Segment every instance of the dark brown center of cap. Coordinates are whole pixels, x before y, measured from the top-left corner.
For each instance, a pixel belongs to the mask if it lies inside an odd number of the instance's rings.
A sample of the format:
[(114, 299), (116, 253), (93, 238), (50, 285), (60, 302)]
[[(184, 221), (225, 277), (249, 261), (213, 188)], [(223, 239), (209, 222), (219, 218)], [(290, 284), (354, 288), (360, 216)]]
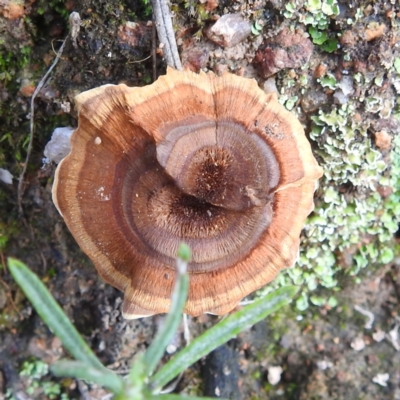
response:
[(189, 266), (189, 272), (201, 272), (228, 267), (246, 257), (271, 222), (273, 190), (278, 184), (280, 177), (278, 163), (272, 149), (256, 134), (248, 131), (241, 125), (232, 121), (213, 121), (198, 117), (192, 117), (172, 126), (164, 125), (164, 140), (157, 144), (149, 140), (142, 154), (127, 154), (117, 166), (116, 177), (121, 184), (114, 187), (113, 196), (116, 217), (120, 220), (125, 235), (140, 252), (146, 253), (149, 257), (175, 268), (175, 258), (179, 244), (184, 241), (192, 248), (193, 258)]

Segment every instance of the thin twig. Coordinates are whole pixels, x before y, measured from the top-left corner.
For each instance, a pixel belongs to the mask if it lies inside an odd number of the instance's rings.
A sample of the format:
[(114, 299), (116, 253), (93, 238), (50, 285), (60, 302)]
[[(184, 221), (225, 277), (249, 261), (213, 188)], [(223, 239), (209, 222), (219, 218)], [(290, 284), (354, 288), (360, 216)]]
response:
[(30, 107), (30, 134), (28, 147), (25, 162), (21, 173), (19, 177), (18, 190), (18, 203), (19, 213), (23, 214), (22, 202), (24, 179), (30, 157), (32, 149), (34, 132), (34, 105), (35, 99), (37, 95), (47, 81), (47, 79), (54, 68), (58, 62), (62, 54), (67, 40), (70, 34), (68, 34), (57, 53), (56, 57), (51, 65), (36, 87), (36, 88), (31, 98)]
[(17, 201), (20, 215), (23, 215), (22, 201), (24, 186), (24, 179), (32, 150), (34, 131), (34, 105), (35, 99), (38, 94), (47, 81), (49, 76), (61, 57), (68, 38), (70, 37), (75, 48), (77, 47), (76, 39), (79, 33), (81, 22), (80, 15), (76, 12), (72, 12), (69, 17), (70, 31), (64, 40), (56, 55), (56, 57), (51, 65), (36, 87), (30, 102), (30, 125), (29, 142), (25, 162), (21, 173), (19, 177), (18, 190), (18, 197)]
[(155, 23), (156, 25), (155, 19), (153, 14), (152, 34), (152, 66), (153, 82), (156, 81), (157, 77), (157, 67), (156, 63), (157, 59), (157, 51), (156, 53), (157, 47), (157, 43), (156, 45), (157, 37), (156, 28)]
[(400, 323), (398, 322), (397, 322), (392, 330), (388, 332), (385, 336), (388, 341), (392, 344), (397, 351), (400, 351), (399, 335), (398, 331), (400, 326)]
[(51, 42), (52, 50), (53, 52), (57, 57), (58, 51), (56, 51), (54, 47), (54, 43), (55, 41), (59, 42), (63, 42), (63, 40), (55, 39), (54, 38)]
[(373, 313), (355, 304), (354, 309), (357, 311), (368, 318), (368, 319), (365, 324), (365, 329), (371, 329), (373, 325), (374, 321), (374, 317), (375, 318)]
[(162, 47), (165, 57), (166, 61), (169, 66), (178, 70), (182, 70), (182, 66), (179, 55), (171, 18), (169, 6), (167, 3), (167, 0), (151, 0), (155, 22), (156, 27), (159, 38), (160, 43), (164, 45)]
[(88, 386), (82, 380), (78, 379), (77, 381), (78, 389), (81, 395), (81, 399), (84, 400), (92, 400), (89, 391)]
[(151, 58), (153, 56), (151, 55), (150, 55), (145, 58), (140, 60), (128, 61), (128, 64), (140, 63), (145, 61)]

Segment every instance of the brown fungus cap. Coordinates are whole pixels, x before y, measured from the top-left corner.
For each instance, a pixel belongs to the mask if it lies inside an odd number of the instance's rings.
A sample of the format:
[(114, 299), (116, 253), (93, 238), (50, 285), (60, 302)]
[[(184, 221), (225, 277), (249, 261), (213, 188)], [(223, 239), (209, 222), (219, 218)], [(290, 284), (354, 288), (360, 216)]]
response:
[(298, 253), (300, 233), (306, 217), (313, 210), (313, 192), (323, 170), (317, 165), (300, 122), (278, 102), (274, 94), (265, 94), (254, 81), (229, 74), (218, 77), (213, 74), (179, 72), (169, 69), (166, 76), (162, 76), (153, 85), (132, 88), (122, 85), (106, 85), (80, 94), (76, 99), (79, 115), (79, 125), (71, 138), (72, 152), (58, 165), (53, 190), (54, 202), (76, 240), (106, 281), (124, 292), (123, 314), (127, 319), (168, 312), (175, 276), (175, 258), (179, 244), (185, 241), (192, 249), (192, 260), (189, 264), (190, 288), (185, 313), (197, 315), (207, 312), (222, 315), (232, 310), (243, 297), (271, 281), (281, 269), (289, 267), (294, 263)]

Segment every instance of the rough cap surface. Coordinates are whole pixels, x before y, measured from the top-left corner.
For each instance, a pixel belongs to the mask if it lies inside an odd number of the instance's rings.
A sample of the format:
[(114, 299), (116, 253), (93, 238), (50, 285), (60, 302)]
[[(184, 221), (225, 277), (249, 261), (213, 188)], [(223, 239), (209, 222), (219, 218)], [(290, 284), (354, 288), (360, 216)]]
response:
[(185, 313), (197, 315), (207, 312), (222, 315), (233, 309), (242, 298), (272, 280), (280, 270), (291, 266), (297, 257), (300, 233), (306, 217), (313, 210), (313, 192), (322, 171), (315, 161), (301, 125), (296, 118), (279, 104), (274, 94), (265, 94), (254, 81), (229, 74), (218, 77), (213, 74), (169, 71), (150, 86), (130, 88), (124, 85), (106, 85), (80, 94), (76, 99), (79, 115), (79, 124), (71, 139), (71, 152), (57, 168), (53, 192), (54, 202), (79, 245), (94, 263), (100, 274), (106, 281), (124, 292), (123, 315), (130, 319), (168, 311), (175, 277), (175, 258), (179, 244), (184, 241), (192, 248), (192, 260), (189, 265), (190, 287)]

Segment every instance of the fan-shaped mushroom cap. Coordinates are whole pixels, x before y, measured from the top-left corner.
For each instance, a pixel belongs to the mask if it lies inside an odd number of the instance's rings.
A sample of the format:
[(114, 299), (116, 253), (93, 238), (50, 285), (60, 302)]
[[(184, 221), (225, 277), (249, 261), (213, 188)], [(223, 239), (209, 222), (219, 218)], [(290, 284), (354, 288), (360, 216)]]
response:
[(190, 72), (179, 72), (169, 69), (166, 76), (160, 77), (153, 85), (132, 88), (122, 85), (106, 85), (80, 94), (76, 99), (79, 115), (79, 125), (71, 139), (72, 152), (58, 165), (53, 191), (54, 202), (79, 245), (92, 260), (105, 280), (124, 292), (123, 314), (127, 318), (135, 318), (168, 311), (175, 277), (175, 259), (179, 244), (184, 241), (192, 248), (192, 260), (189, 264), (190, 288), (185, 313), (197, 315), (207, 312), (221, 315), (233, 309), (242, 298), (272, 280), (279, 270), (292, 266), (298, 254), (300, 232), (307, 216), (313, 210), (313, 192), (322, 171), (315, 161), (301, 125), (294, 115), (284, 109), (274, 96), (259, 89), (255, 81), (228, 74), (218, 77), (211, 73), (198, 75)]

